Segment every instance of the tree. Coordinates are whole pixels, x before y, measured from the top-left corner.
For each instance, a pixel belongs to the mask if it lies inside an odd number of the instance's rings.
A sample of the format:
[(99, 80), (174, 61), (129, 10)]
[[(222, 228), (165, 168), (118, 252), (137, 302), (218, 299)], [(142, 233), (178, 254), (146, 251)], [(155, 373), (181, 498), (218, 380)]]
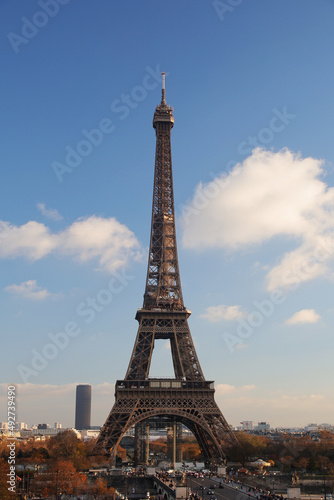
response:
[(70, 460), (77, 469), (82, 470), (87, 467), (87, 463), (86, 456), (85, 447), (82, 441), (78, 439), (75, 433), (69, 429), (58, 434), (50, 439), (48, 443), (48, 448), (51, 458), (56, 459)]
[(96, 447), (96, 443), (97, 439), (92, 439), (84, 442), (84, 446), (87, 464), (87, 468), (97, 468), (108, 467), (110, 466), (109, 462), (110, 456), (104, 449), (100, 447)]
[(94, 498), (95, 498), (99, 495), (103, 495), (107, 494), (108, 490), (107, 484), (107, 480), (101, 477), (100, 477), (98, 478), (97, 478), (94, 484), (91, 489), (92, 493), (94, 494)]
[(33, 482), (34, 490), (48, 498), (54, 496), (57, 490), (58, 494), (71, 495), (79, 494), (85, 491), (87, 487), (87, 478), (85, 474), (81, 474), (77, 472), (73, 464), (68, 460), (60, 460), (52, 465), (46, 474), (36, 474)]
[(183, 458), (186, 460), (196, 460), (200, 457), (201, 452), (200, 448), (195, 438), (187, 438), (182, 444), (182, 450)]
[(309, 465), (310, 459), (305, 457), (300, 457), (291, 464), (297, 469), (307, 469), (308, 465)]
[(230, 448), (229, 455), (231, 459), (239, 461), (244, 467), (246, 462), (251, 460), (256, 457), (261, 457), (266, 455), (266, 453), (268, 442), (268, 438), (261, 436), (257, 436), (249, 434), (245, 432), (238, 432), (237, 437), (239, 444), (234, 445)]

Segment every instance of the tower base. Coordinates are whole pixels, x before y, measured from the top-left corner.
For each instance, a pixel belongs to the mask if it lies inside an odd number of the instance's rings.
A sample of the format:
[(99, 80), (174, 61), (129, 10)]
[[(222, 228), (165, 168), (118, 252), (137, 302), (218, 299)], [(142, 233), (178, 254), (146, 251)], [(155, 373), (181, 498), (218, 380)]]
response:
[(214, 393), (213, 382), (205, 381), (189, 381), (174, 379), (149, 379), (145, 380), (129, 380), (117, 381), (115, 393), (115, 403), (99, 435), (97, 445), (111, 450), (111, 460), (115, 455), (119, 444), (126, 431), (138, 423), (151, 417), (165, 416), (172, 417), (175, 422), (183, 423), (194, 435), (198, 442), (205, 460), (212, 461), (223, 461), (225, 457), (224, 449), (230, 444), (236, 444), (237, 440), (214, 400)]

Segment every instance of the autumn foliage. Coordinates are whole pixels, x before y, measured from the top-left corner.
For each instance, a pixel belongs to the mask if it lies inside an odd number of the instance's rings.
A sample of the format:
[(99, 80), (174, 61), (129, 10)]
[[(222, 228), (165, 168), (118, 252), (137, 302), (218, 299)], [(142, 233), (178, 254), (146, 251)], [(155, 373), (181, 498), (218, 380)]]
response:
[[(183, 460), (197, 460), (201, 453), (199, 446), (195, 438), (187, 438), (185, 441), (184, 439), (181, 446), (182, 452)], [(158, 439), (150, 443), (150, 450), (153, 452), (167, 454), (167, 443), (166, 439)]]
[[(44, 498), (54, 498), (57, 491), (65, 495), (91, 494), (92, 498), (97, 498), (101, 495), (110, 494), (113, 490), (107, 487), (106, 479), (98, 478), (88, 480), (86, 472), (90, 467), (109, 466), (103, 454), (97, 455), (94, 449), (95, 442), (93, 440), (85, 443), (79, 439), (73, 431), (66, 430), (44, 441), (27, 440), (23, 441), (16, 440), (16, 465), (23, 466), (24, 470), (17, 470), (17, 481), (16, 488), (18, 493), (26, 492), (27, 489)], [(12, 493), (9, 494), (6, 482), (6, 475), (8, 471), (8, 450), (5, 438), (0, 443), (0, 499), (9, 499), (15, 500), (16, 496)]]
[(324, 472), (331, 475), (334, 475), (334, 434), (323, 430), (316, 439), (310, 435), (296, 436), (292, 434), (284, 434), (278, 439), (273, 440), (270, 437), (253, 435), (245, 432), (238, 432), (237, 436), (240, 446), (233, 446), (230, 450), (230, 458), (239, 462), (243, 465), (248, 462), (259, 457), (271, 462), (271, 464), (285, 472), (289, 472), (292, 470), (305, 470), (308, 472)]

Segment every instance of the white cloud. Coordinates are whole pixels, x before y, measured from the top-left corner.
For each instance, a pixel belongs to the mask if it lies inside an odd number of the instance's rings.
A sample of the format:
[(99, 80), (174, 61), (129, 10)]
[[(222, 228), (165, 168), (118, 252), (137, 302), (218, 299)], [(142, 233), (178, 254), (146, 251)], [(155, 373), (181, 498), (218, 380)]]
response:
[(6, 287), (4, 290), (18, 296), (28, 299), (37, 300), (43, 300), (49, 297), (56, 297), (56, 294), (53, 294), (44, 289), (38, 286), (36, 280), (29, 280), (20, 284), (13, 284)]
[(289, 287), (322, 276), (333, 275), (328, 266), (334, 252), (334, 188), (329, 188), (320, 178), (323, 173), (321, 160), (313, 158), (303, 158), (286, 149), (276, 153), (256, 148), (248, 158), (225, 177), (219, 176), (207, 185), (199, 184), (192, 200), (184, 209), (181, 219), (184, 247), (193, 249), (218, 248), (237, 250), (261, 244), (276, 236), (289, 237), (289, 245), (294, 244), (295, 248), (278, 258), (278, 262), (267, 274), (267, 289), (272, 290), (279, 287)]
[(300, 324), (311, 323), (317, 323), (320, 319), (320, 315), (313, 309), (304, 309), (299, 311), (294, 314), (288, 319), (286, 320), (285, 324), (288, 325)]
[(205, 313), (199, 316), (202, 318), (208, 319), (211, 322), (218, 322), (224, 320), (233, 320), (240, 317), (244, 317), (244, 313), (241, 310), (239, 305), (227, 306), (222, 304), (217, 306), (211, 306), (207, 308)]
[(60, 214), (57, 209), (47, 209), (44, 203), (39, 203), (38, 202), (37, 207), (43, 215), (50, 219), (55, 221), (59, 221), (63, 219), (63, 218)]
[(15, 226), (0, 220), (0, 258), (13, 258), (22, 256), (34, 261), (51, 254), (64, 255), (69, 255), (79, 262), (86, 262), (94, 259), (98, 261), (99, 268), (112, 272), (127, 264), (131, 258), (140, 259), (140, 245), (133, 232), (114, 218), (107, 219), (95, 216), (81, 218), (63, 231), (53, 234), (48, 227), (35, 221), (31, 221), (21, 226)]
[(107, 382), (104, 382), (104, 383), (93, 386), (94, 395), (105, 395), (109, 397), (111, 397), (113, 396), (115, 391), (115, 387), (114, 384), (111, 384)]
[(6, 222), (0, 221), (0, 232), (1, 236), (0, 241), (0, 257), (5, 258), (12, 258), (20, 256), (24, 256), (31, 260), (37, 260), (51, 253), (58, 245), (58, 239), (56, 235), (52, 235), (49, 229), (43, 224), (34, 221), (30, 221), (21, 226), (14, 226)]
[(257, 388), (255, 387), (257, 386), (250, 384), (252, 385), (246, 385), (239, 387), (227, 384), (217, 384), (215, 388), (217, 394), (233, 394), (247, 392), (251, 391)]

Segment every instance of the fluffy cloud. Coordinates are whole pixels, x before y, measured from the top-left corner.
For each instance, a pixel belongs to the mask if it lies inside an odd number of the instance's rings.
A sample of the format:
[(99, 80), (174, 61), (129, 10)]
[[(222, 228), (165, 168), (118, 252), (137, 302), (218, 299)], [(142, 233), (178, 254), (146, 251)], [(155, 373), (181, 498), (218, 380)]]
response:
[(27, 299), (38, 300), (43, 300), (49, 297), (55, 297), (55, 294), (52, 294), (45, 289), (38, 286), (36, 280), (28, 280), (28, 281), (17, 284), (10, 285), (5, 288), (5, 291), (9, 292), (13, 294)]
[(217, 384), (215, 388), (217, 394), (239, 394), (245, 392), (253, 391), (257, 387), (254, 385), (246, 385), (239, 387), (227, 384)]
[(233, 320), (239, 317), (243, 317), (244, 313), (241, 311), (240, 306), (236, 305), (232, 306), (227, 306), (222, 304), (217, 306), (211, 306), (207, 308), (205, 313), (200, 316), (202, 318), (207, 319), (211, 322), (218, 322), (224, 320)]
[(59, 221), (63, 219), (63, 218), (56, 209), (50, 209), (46, 208), (45, 204), (41, 203), (39, 203), (38, 202), (37, 207), (44, 216), (50, 219), (55, 221)]
[(323, 173), (321, 160), (312, 158), (303, 158), (286, 149), (276, 153), (256, 148), (249, 157), (239, 164), (226, 176), (219, 176), (207, 185), (199, 184), (193, 198), (183, 210), (181, 221), (183, 232), (182, 246), (193, 249), (222, 248), (229, 250), (237, 250), (261, 244), (276, 236), (284, 236), (289, 238), (289, 245), (293, 244), (296, 248), (286, 252), (278, 263), (267, 274), (267, 289), (272, 290), (279, 287), (289, 287), (329, 273), (329, 261), (333, 258), (334, 244), (334, 188), (330, 188), (320, 179)]
[(140, 257), (140, 245), (133, 232), (113, 218), (106, 219), (101, 217), (91, 216), (92, 217), (79, 219), (63, 231), (58, 233), (52, 233), (48, 227), (41, 223), (34, 221), (30, 221), (21, 226), (14, 226), (6, 222), (0, 221), (0, 257), (5, 258), (25, 257), (33, 261), (40, 259), (51, 254), (68, 255), (80, 262), (86, 262), (94, 259), (98, 261), (99, 268), (112, 272), (128, 263), (130, 258), (136, 259)]
[(47, 255), (56, 249), (58, 244), (58, 236), (51, 234), (50, 230), (45, 225), (32, 220), (21, 226), (14, 226), (6, 222), (0, 221), (0, 257), (5, 258), (12, 258), (20, 256), (24, 256), (30, 260), (37, 260)]
[(311, 323), (317, 323), (320, 319), (320, 315), (313, 309), (303, 309), (293, 314), (293, 316), (286, 320), (285, 324), (288, 325), (300, 324)]

